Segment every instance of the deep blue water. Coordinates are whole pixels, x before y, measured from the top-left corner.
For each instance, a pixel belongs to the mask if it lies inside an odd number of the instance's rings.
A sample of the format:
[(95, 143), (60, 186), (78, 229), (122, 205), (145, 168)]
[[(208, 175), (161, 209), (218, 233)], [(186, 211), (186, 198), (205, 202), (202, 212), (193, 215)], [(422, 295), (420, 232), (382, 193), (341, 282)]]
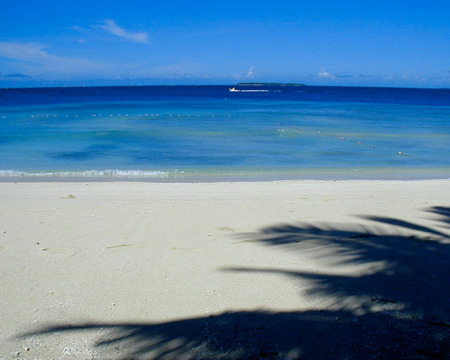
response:
[(100, 179), (199, 180), (322, 178), (435, 178), (450, 177), (450, 89), (413, 89), (295, 86), (237, 87), (242, 90), (268, 90), (264, 92), (229, 92), (230, 86), (151, 86), (147, 87), (107, 87), (0, 89), (0, 179), (43, 178), (71, 179), (75, 177)]

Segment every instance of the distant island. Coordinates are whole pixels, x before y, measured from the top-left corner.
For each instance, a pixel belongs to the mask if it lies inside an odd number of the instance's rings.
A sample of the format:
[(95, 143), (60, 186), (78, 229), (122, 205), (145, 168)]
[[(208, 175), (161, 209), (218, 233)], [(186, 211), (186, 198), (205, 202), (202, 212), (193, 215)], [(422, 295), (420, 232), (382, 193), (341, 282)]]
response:
[(237, 86), (306, 86), (308, 85), (297, 83), (255, 83), (249, 82), (251, 83), (238, 83)]

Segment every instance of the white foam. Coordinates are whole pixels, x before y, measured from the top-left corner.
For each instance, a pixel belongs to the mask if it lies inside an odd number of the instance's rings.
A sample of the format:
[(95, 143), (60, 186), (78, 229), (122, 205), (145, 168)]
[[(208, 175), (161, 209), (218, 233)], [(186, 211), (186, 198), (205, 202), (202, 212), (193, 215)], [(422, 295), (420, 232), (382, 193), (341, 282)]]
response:
[[(109, 169), (107, 170), (95, 170), (73, 171), (32, 171), (10, 170), (0, 170), (0, 178), (169, 178), (170, 172), (149, 170), (127, 170)], [(182, 174), (183, 172), (174, 171), (173, 174)]]

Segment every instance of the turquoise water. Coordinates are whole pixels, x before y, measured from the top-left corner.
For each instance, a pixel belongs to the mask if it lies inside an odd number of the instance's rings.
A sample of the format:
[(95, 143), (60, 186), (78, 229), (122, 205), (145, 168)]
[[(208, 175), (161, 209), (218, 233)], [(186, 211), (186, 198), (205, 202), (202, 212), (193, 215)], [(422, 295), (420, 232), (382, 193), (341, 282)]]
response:
[(268, 93), (230, 93), (227, 86), (197, 87), (84, 88), (54, 89), (10, 89), (1, 91), (0, 112), (0, 179), (70, 179), (183, 181), (198, 180), (235, 180), (318, 178), (448, 178), (450, 173), (450, 96), (448, 90), (384, 89), (361, 88), (291, 87), (270, 88)]

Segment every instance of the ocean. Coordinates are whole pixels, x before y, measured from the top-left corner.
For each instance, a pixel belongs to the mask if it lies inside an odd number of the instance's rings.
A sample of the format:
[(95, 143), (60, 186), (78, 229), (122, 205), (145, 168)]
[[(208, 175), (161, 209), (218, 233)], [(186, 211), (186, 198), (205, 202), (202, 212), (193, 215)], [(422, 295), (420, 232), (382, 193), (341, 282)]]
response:
[(118, 180), (147, 181), (212, 181), (304, 179), (421, 179), (450, 177), (450, 89), (440, 89), (298, 86), (236, 86), (238, 91), (229, 92), (231, 86), (154, 86), (0, 89), (0, 181), (71, 180), (114, 181)]

